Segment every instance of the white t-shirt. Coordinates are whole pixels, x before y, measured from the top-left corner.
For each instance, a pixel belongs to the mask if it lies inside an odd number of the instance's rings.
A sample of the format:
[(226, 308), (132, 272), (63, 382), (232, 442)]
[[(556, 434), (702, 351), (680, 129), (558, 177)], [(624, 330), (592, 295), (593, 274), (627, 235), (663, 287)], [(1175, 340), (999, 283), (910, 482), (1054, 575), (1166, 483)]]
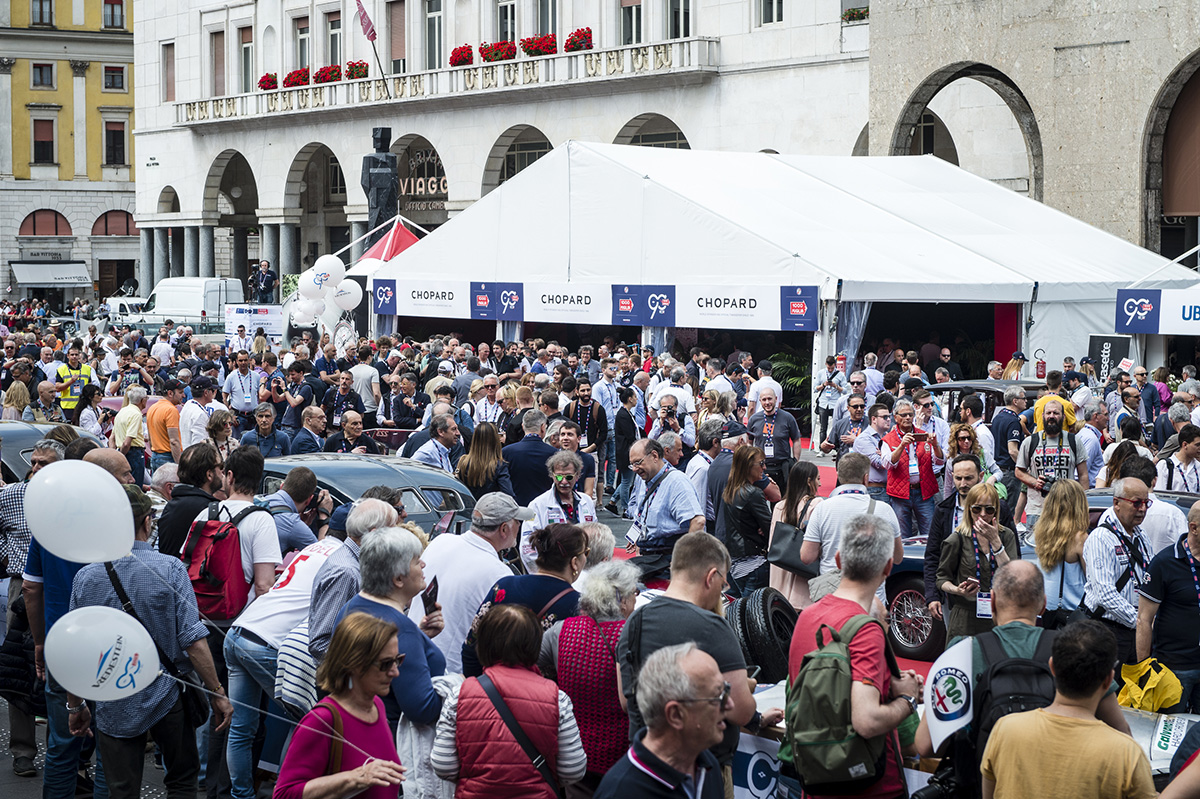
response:
[(349, 370), (353, 380), (352, 386), (362, 400), (366, 413), (375, 412), (378, 408), (373, 386), (378, 386), (380, 381), (379, 374), (375, 367), (368, 364), (358, 363)]
[[(238, 524), (242, 568), (244, 577), (250, 585), (250, 590), (247, 605), (251, 604), (255, 598), (253, 583), (253, 565), (260, 563), (269, 563), (273, 566), (282, 565), (282, 557), (274, 517), (268, 512), (253, 512)], [(220, 519), (231, 518), (253, 503), (243, 500), (225, 500), (220, 503), (221, 508)], [(194, 522), (209, 519), (207, 506), (197, 516)]]
[(663, 382), (654, 391), (649, 405), (655, 412), (659, 409), (661, 398), (669, 392), (677, 398), (677, 411), (688, 413), (696, 413), (696, 408), (694, 398), (691, 391), (690, 386), (677, 386), (667, 382)]
[[(536, 514), (534, 519), (522, 523), (520, 542), (520, 554), (529, 574), (534, 574), (538, 572), (536, 564), (537, 553), (530, 541), (530, 537), (534, 531), (555, 523), (568, 523), (565, 513), (557, 501), (554, 487), (530, 501), (528, 508)], [(594, 501), (589, 496), (576, 492), (578, 524), (592, 523), (596, 521), (596, 510)], [(584, 452), (583, 457), (591, 457)]]
[[(422, 556), (427, 584), (437, 577), (439, 586), (437, 599), (442, 608), (444, 620), (444, 630), (432, 639), (446, 657), (446, 673), (462, 673), (461, 649), (479, 608), (491, 588), (500, 578), (512, 575), (512, 571), (501, 561), (496, 550), (489, 542), (473, 532), (468, 531), (462, 535), (443, 534), (434, 538)], [(409, 610), (409, 618), (419, 624), (425, 615), (422, 601), (414, 601)]]
[(343, 542), (335, 538), (327, 538), (310, 545), (299, 552), (276, 581), (270, 590), (246, 608), (238, 617), (235, 626), (247, 629), (278, 649), (287, 634), (299, 624), (307, 619), (311, 601), (312, 588), (320, 567)]
[(783, 390), (781, 385), (771, 377), (764, 375), (751, 384), (747, 397), (747, 402), (758, 403), (761, 391), (765, 388), (772, 388), (775, 392), (776, 399), (781, 399), (783, 395)]
[(207, 439), (207, 425), (212, 413), (216, 410), (216, 403), (210, 403), (207, 407), (194, 400), (188, 400), (180, 409), (180, 427), (181, 445), (183, 449)]
[(151, 348), (151, 355), (159, 360), (160, 364), (165, 366), (171, 364), (174, 356), (174, 349), (169, 342), (157, 341)]

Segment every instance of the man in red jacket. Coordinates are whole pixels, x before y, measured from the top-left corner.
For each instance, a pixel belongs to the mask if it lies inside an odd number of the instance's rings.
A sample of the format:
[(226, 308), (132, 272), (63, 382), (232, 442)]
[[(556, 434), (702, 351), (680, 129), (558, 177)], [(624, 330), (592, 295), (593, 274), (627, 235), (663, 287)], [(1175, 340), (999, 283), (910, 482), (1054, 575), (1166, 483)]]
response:
[(911, 401), (901, 398), (895, 404), (892, 412), (896, 426), (883, 440), (881, 446), (881, 458), (888, 465), (887, 492), (898, 519), (902, 538), (928, 534), (933, 518), (934, 500), (938, 487), (933, 471), (933, 461), (944, 457), (936, 436), (914, 428), (915, 409)]

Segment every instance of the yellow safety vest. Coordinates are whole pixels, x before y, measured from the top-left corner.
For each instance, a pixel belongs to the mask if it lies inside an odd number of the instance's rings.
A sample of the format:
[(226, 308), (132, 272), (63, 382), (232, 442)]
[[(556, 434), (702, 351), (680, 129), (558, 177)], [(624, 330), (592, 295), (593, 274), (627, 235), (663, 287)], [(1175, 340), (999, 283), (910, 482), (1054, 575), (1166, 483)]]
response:
[(92, 382), (92, 370), (89, 365), (83, 364), (77, 369), (71, 369), (68, 363), (60, 366), (57, 375), (57, 382), (64, 382), (73, 376), (79, 378), (59, 392), (59, 404), (66, 411), (74, 411), (84, 386)]

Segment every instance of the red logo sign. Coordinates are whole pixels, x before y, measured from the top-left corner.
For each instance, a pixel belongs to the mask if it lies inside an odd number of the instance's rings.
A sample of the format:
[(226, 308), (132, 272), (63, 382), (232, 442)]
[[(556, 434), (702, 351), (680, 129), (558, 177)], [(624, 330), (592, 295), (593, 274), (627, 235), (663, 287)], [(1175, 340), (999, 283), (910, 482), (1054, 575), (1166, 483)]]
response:
[(620, 298), (618, 301), (618, 308), (621, 313), (631, 313), (634, 309), (634, 301), (630, 298)]
[(481, 293), (476, 295), (476, 306), (484, 308), (488, 307), (490, 304), (490, 296), (485, 293)]
[(794, 316), (805, 316), (807, 313), (807, 302), (800, 300), (802, 301), (790, 301), (790, 313)]

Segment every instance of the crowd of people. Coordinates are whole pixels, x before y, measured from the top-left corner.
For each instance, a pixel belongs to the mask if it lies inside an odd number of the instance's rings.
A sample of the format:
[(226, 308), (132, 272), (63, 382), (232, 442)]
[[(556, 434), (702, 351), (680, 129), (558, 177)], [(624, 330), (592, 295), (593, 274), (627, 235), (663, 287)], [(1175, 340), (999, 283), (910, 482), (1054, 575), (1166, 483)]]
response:
[[(926, 535), (925, 594), (949, 638), (996, 635), (1010, 657), (1031, 657), (1049, 625), (1058, 695), (1035, 720), (996, 725), (970, 776), (986, 795), (1026, 796), (1041, 783), (1019, 782), (1013, 740), (1053, 737), (1080, 717), (1129, 733), (1110, 699), (1114, 668), (1153, 655), (1177, 672), (1186, 689), (1177, 710), (1200, 709), (1200, 609), (1185, 598), (1200, 550), (1200, 509), (1187, 517), (1152, 491), (1200, 491), (1200, 384), (1191, 372), (1167, 400), (1143, 367), (1111, 374), (1102, 386), (1067, 362), (1037, 390), (1007, 383), (994, 413), (979, 394), (964, 396), (953, 416), (924, 386), (963, 376), (948, 351), (867, 353), (860, 368), (843, 375), (833, 358), (813, 380), (814, 446), (834, 457), (838, 484), (827, 498), (772, 366), (744, 351), (713, 357), (697, 346), (681, 358), (610, 340), (572, 352), (553, 341), (466, 344), (457, 338), (361, 340), (343, 352), (307, 334), (281, 345), (243, 327), (221, 345), (168, 325), (149, 339), (134, 329), (62, 339), (49, 326), (7, 336), (0, 374), (4, 418), (63, 423), (33, 448), (30, 475), (64, 458), (89, 460), (125, 484), (136, 527), (133, 553), (108, 567), (61, 561), (33, 540), (24, 517), (24, 481), (0, 489), (0, 542), (10, 580), (7, 622), (14, 647), (0, 648), (0, 694), (12, 696), (5, 666), (28, 678), (28, 703), (9, 702), (14, 772), (35, 777), (36, 716), (47, 718), (44, 796), (139, 797), (147, 741), (152, 739), (169, 794), (252, 799), (267, 779), (255, 763), (281, 763), (273, 791), (280, 798), (417, 796), (727, 796), (739, 733), (783, 725), (784, 709), (757, 709), (742, 642), (723, 618), (725, 600), (773, 585), (802, 613), (791, 643), (789, 680), (797, 685), (826, 633), (854, 622), (848, 700), (856, 735), (879, 742), (869, 784), (854, 795), (904, 796), (902, 761), (930, 748), (916, 717), (923, 680), (891, 662), (884, 629), (885, 581), (909, 536)], [(45, 634), (69, 609), (102, 604), (136, 613), (170, 662), (210, 690), (205, 711), (164, 675), (126, 700), (91, 702), (69, 693), (44, 668)], [(469, 531), (435, 536), (407, 520), (402, 492), (383, 484), (338, 507), (310, 469), (297, 465), (273, 494), (260, 496), (265, 458), (320, 451), (371, 456), (402, 440), (399, 453), (456, 477), (475, 498)], [(189, 576), (190, 540), (223, 521), (237, 528), (235, 563), (216, 600)], [(1141, 796), (1148, 773), (1124, 745), (1093, 729), (1087, 755), (1113, 765), (1099, 776), (1122, 789), (1095, 795)], [(784, 746), (781, 781), (821, 785), (810, 752)], [(1090, 535), (1085, 487), (1111, 485), (1113, 505)], [(767, 555), (782, 535), (796, 544), (795, 557), (774, 563)], [(649, 603), (638, 593), (648, 580), (670, 576), (666, 590)], [(1022, 561), (1020, 520), (1036, 542), (1036, 563)], [(999, 380), (1024, 358), (1016, 352), (1008, 365), (988, 364), (989, 379)], [(622, 542), (603, 521), (622, 517), (632, 524)], [(788, 709), (785, 739), (808, 723)]]

